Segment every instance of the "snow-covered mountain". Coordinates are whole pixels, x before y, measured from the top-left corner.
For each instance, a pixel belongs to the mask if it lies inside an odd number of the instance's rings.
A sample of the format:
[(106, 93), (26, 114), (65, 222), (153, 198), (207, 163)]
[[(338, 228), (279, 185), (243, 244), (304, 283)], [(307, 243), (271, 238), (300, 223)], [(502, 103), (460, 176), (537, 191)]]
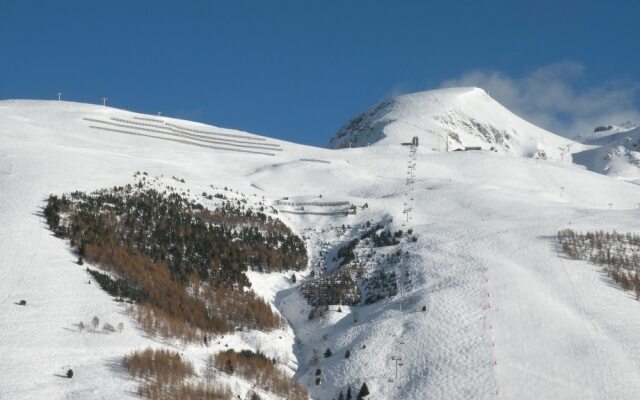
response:
[(573, 139), (586, 145), (574, 154), (574, 162), (583, 165), (592, 171), (610, 176), (636, 182), (640, 177), (640, 129), (632, 121), (621, 124), (596, 127), (593, 132), (577, 136)]
[(421, 145), (440, 151), (453, 151), (457, 149), (478, 148), (529, 158), (533, 157), (560, 160), (567, 155), (571, 146), (577, 147), (574, 141), (555, 135), (528, 122), (517, 116), (493, 99), (481, 88), (447, 88), (398, 96), (379, 104), (364, 112), (346, 124), (329, 143), (329, 148), (363, 147), (371, 144), (386, 145), (399, 145), (403, 142), (410, 142), (413, 136), (417, 136)]
[(589, 139), (586, 143), (590, 145), (590, 149), (574, 154), (574, 161), (579, 164), (586, 166), (590, 170), (610, 176), (633, 181), (640, 179), (640, 128), (624, 131), (608, 135)]
[(575, 141), (586, 144), (602, 144), (602, 140), (611, 136), (613, 136), (633, 130), (637, 128), (637, 125), (632, 122), (628, 121), (618, 125), (613, 125), (599, 126), (595, 128), (592, 132), (581, 134), (573, 138)]
[[(150, 346), (176, 350), (193, 363), (199, 376), (205, 376), (207, 355), (230, 348), (260, 350), (307, 389), (312, 399), (331, 399), (366, 382), (371, 394), (367, 399), (636, 399), (640, 394), (640, 302), (608, 281), (597, 266), (562, 256), (554, 239), (558, 229), (640, 231), (638, 202), (640, 187), (561, 161), (561, 149), (572, 143), (523, 121), (477, 89), (448, 89), (395, 98), (353, 120), (331, 143), (335, 150), (298, 145), (239, 131), (170, 118), (146, 115), (101, 106), (55, 101), (0, 101), (0, 357), (0, 399), (78, 399), (137, 398), (134, 383), (120, 365), (124, 354)], [(217, 200), (199, 196), (226, 187), (222, 194), (250, 202), (265, 201), (290, 228), (304, 237), (309, 256), (309, 267), (293, 281), (290, 273), (248, 273), (253, 288), (287, 319), (288, 326), (268, 333), (239, 329), (233, 334), (212, 338), (207, 346), (147, 336), (119, 303), (93, 283), (66, 243), (50, 234), (41, 212), (48, 194), (88, 191), (131, 183), (137, 171), (144, 171), (155, 185), (169, 185), (211, 208)], [(339, 250), (356, 239), (354, 272), (364, 293), (381, 282), (363, 279), (375, 273), (394, 274), (403, 284), (401, 293), (352, 306), (332, 306), (314, 318), (300, 288), (337, 270)], [(233, 374), (217, 371), (214, 379), (228, 384), (234, 395), (243, 398), (254, 388), (262, 399), (277, 399), (271, 392)], [(78, 321), (90, 321), (93, 315), (113, 324), (124, 323), (122, 334), (77, 329)], [(392, 232), (404, 231), (395, 244), (372, 246), (369, 227), (381, 224)], [(450, 151), (459, 146), (478, 146), (516, 157), (505, 157), (490, 151), (437, 152), (438, 138), (448, 137)], [(414, 136), (420, 137), (415, 159), (401, 143)], [(71, 380), (60, 376), (68, 366), (76, 372)], [(543, 148), (547, 156), (531, 160)]]

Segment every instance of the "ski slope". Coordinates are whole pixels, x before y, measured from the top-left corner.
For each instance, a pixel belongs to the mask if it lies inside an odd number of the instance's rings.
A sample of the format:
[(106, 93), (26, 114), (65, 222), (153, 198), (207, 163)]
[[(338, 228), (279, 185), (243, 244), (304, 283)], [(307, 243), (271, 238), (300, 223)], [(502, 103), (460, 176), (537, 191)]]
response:
[[(394, 127), (397, 134), (368, 147), (329, 150), (304, 146), (186, 121), (146, 116), (113, 108), (66, 102), (36, 101), (0, 101), (0, 252), (0, 316), (0, 399), (92, 399), (133, 397), (135, 385), (119, 365), (123, 354), (151, 345), (178, 349), (202, 371), (207, 354), (228, 348), (256, 348), (277, 359), (308, 389), (313, 399), (333, 398), (350, 383), (356, 391), (365, 380), (371, 392), (369, 399), (636, 399), (640, 394), (640, 303), (610, 283), (595, 265), (566, 259), (556, 246), (555, 233), (562, 228), (640, 232), (640, 187), (590, 171), (553, 157), (548, 160), (527, 157), (539, 144), (517, 146), (518, 151), (438, 152), (421, 140), (416, 159), (416, 189), (407, 197), (405, 184), (408, 150), (395, 140), (414, 135), (413, 128)], [(39, 212), (48, 194), (128, 184), (137, 170), (162, 179), (185, 178), (182, 188), (196, 194), (215, 184), (275, 203), (282, 198), (323, 200), (369, 206), (354, 215), (336, 215), (280, 213), (279, 217), (308, 239), (309, 255), (317, 254), (323, 242), (347, 240), (357, 234), (351, 230), (339, 231), (335, 227), (393, 218), (393, 229), (412, 229), (419, 240), (402, 246), (413, 283), (402, 305), (397, 297), (366, 306), (333, 308), (324, 318), (308, 320), (309, 308), (287, 274), (249, 274), (255, 290), (269, 300), (289, 321), (290, 328), (270, 333), (242, 332), (214, 340), (211, 347), (166, 342), (146, 336), (111, 298), (94, 284), (62, 241), (52, 236)], [(227, 150), (232, 141), (209, 147), (213, 132), (228, 134), (227, 139), (268, 143), (282, 150), (269, 155)], [(113, 131), (93, 128), (87, 119), (136, 121), (136, 117), (160, 120), (148, 121), (156, 132), (137, 130), (127, 123)], [(78, 332), (77, 322), (89, 322), (94, 315), (113, 325), (124, 322), (123, 333)], [(507, 127), (514, 121), (486, 100), (483, 113), (493, 126)], [(236, 393), (245, 396), (250, 384), (220, 373)], [(312, 364), (313, 349), (323, 352), (330, 347), (334, 355)], [(442, 109), (453, 109), (459, 105), (436, 91)], [(405, 202), (412, 205), (411, 219), (403, 226)], [(74, 379), (59, 378), (68, 365), (74, 369)], [(544, 145), (548, 155), (555, 139), (545, 136)], [(322, 368), (322, 382), (315, 386), (315, 368)], [(403, 358), (396, 380), (394, 356)], [(306, 279), (308, 271), (298, 277), (298, 284)], [(13, 304), (25, 298), (27, 306)]]

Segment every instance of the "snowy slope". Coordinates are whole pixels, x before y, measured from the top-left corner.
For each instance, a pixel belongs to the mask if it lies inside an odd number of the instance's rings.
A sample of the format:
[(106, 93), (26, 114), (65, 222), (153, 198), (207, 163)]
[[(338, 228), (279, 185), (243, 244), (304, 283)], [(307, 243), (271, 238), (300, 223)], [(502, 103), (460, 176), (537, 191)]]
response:
[[(239, 170), (251, 171), (255, 165), (246, 162), (244, 157), (273, 157), (246, 153), (228, 152), (168, 141), (165, 134), (159, 139), (94, 129), (83, 119), (133, 118), (136, 114), (114, 109), (67, 102), (3, 101), (0, 106), (0, 222), (3, 227), (0, 242), (4, 256), (0, 264), (0, 282), (2, 324), (0, 328), (0, 354), (5, 361), (1, 368), (0, 399), (85, 399), (124, 398), (136, 388), (119, 366), (123, 356), (133, 350), (164, 344), (147, 337), (125, 313), (123, 306), (115, 302), (95, 285), (88, 285), (89, 275), (75, 263), (75, 258), (62, 241), (52, 236), (39, 213), (49, 193), (62, 193), (74, 190), (91, 190), (132, 182), (133, 172), (146, 170), (156, 175), (189, 177), (191, 185), (187, 189), (200, 193), (211, 184), (232, 186), (240, 190), (250, 188), (249, 183), (234, 178)], [(295, 369), (295, 359), (289, 356), (293, 342), (291, 330), (268, 334), (241, 334), (214, 342), (210, 348), (171, 346), (190, 355), (196, 366), (203, 367), (207, 354), (228, 348), (262, 349), (269, 357), (290, 358), (289, 366)], [(122, 334), (105, 335), (101, 332), (78, 331), (77, 324), (82, 320), (87, 327), (94, 316), (115, 326), (121, 321), (125, 327)], [(59, 377), (70, 365), (76, 373), (71, 381)], [(13, 304), (22, 299), (28, 300), (25, 308)], [(203, 128), (202, 124), (184, 123), (193, 128)], [(215, 129), (224, 133), (246, 134), (242, 132)], [(242, 383), (230, 380), (234, 388)], [(180, 185), (172, 180), (172, 186)]]
[[(636, 399), (640, 394), (640, 303), (608, 282), (594, 265), (562, 257), (553, 238), (559, 228), (598, 229), (640, 232), (639, 186), (556, 161), (500, 156), (490, 152), (433, 153), (437, 137), (424, 129), (451, 129), (467, 145), (489, 143), (459, 125), (462, 114), (510, 134), (509, 145), (499, 152), (521, 156), (536, 152), (542, 134), (547, 155), (568, 143), (497, 108), (484, 92), (473, 89), (451, 89), (427, 96), (430, 104), (456, 97), (461, 105), (453, 115), (443, 106), (431, 115), (451, 115), (450, 123), (414, 116), (415, 127), (398, 121), (399, 106), (376, 132), (386, 134), (375, 147), (329, 150), (297, 145), (245, 133), (162, 117), (148, 132), (106, 124), (114, 119), (157, 118), (109, 108), (68, 102), (0, 101), (0, 302), (0, 399), (81, 399), (128, 398), (135, 386), (118, 365), (123, 354), (150, 345), (179, 349), (201, 369), (207, 354), (224, 347), (260, 349), (288, 366), (315, 399), (332, 398), (349, 385), (369, 384), (372, 399), (485, 399), (498, 397), (509, 399)], [(337, 227), (393, 218), (392, 229), (413, 229), (419, 241), (401, 245), (413, 283), (401, 308), (398, 297), (365, 306), (335, 308), (324, 318), (308, 321), (309, 308), (284, 274), (249, 274), (255, 289), (274, 303), (292, 325), (289, 329), (272, 333), (246, 332), (217, 339), (212, 347), (167, 343), (145, 336), (110, 297), (94, 285), (86, 285), (88, 277), (61, 240), (52, 236), (38, 212), (48, 194), (95, 189), (128, 183), (138, 169), (156, 177), (184, 177), (184, 189), (198, 194), (210, 185), (223, 186), (276, 203), (279, 199), (324, 199), (368, 206), (354, 215), (333, 215), (282, 213), (278, 216), (308, 239), (309, 254), (317, 254), (325, 243), (350, 239), (355, 233)], [(233, 140), (271, 144), (273, 155), (229, 151), (232, 141), (205, 147), (198, 130), (236, 135)], [(416, 160), (416, 184), (412, 196), (406, 196), (405, 184), (408, 149), (397, 144), (417, 134), (421, 139)], [(126, 323), (123, 334), (79, 333), (73, 324), (96, 315), (103, 321)], [(312, 363), (314, 349), (321, 352), (330, 347), (335, 355)], [(72, 380), (57, 377), (68, 364), (77, 372)], [(224, 376), (243, 397), (246, 384)], [(413, 206), (412, 219), (403, 225), (405, 203)], [(322, 368), (322, 382), (314, 385), (315, 369)], [(394, 356), (403, 358), (396, 381)], [(168, 123), (192, 130), (173, 132)], [(29, 302), (24, 308), (13, 303), (22, 298)], [(147, 132), (145, 136), (122, 132)], [(91, 128), (94, 124), (114, 130)], [(370, 121), (387, 118), (381, 114)]]
[(585, 166), (590, 170), (610, 176), (632, 181), (637, 181), (640, 177), (640, 128), (636, 128), (628, 131), (624, 131), (606, 136), (591, 139), (588, 142), (590, 149), (574, 154), (574, 162)]
[(603, 139), (605, 142), (610, 140), (609, 136), (613, 136), (633, 130), (637, 128), (636, 124), (629, 121), (618, 125), (612, 125), (596, 127), (593, 132), (581, 134), (573, 138), (575, 141), (586, 144), (603, 144)]
[(421, 145), (441, 151), (460, 149), (467, 147), (475, 147), (523, 157), (539, 157), (559, 160), (567, 150), (567, 145), (579, 146), (573, 141), (556, 135), (531, 124), (517, 116), (490, 97), (484, 90), (477, 88), (449, 88), (422, 92), (399, 96), (383, 102), (366, 111), (346, 124), (329, 143), (330, 148), (360, 147), (375, 143), (383, 145), (398, 145), (403, 142), (409, 142), (413, 136), (418, 136)]

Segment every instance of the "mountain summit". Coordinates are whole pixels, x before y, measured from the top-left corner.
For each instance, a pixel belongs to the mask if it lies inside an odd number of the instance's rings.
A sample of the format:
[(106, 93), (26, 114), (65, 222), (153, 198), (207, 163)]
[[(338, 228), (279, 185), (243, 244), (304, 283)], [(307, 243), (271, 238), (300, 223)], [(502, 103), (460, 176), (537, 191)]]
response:
[(382, 102), (360, 114), (343, 126), (329, 144), (332, 149), (373, 145), (398, 145), (403, 142), (409, 142), (414, 136), (418, 137), (420, 145), (438, 151), (452, 151), (472, 148), (492, 151), (530, 158), (534, 157), (548, 159), (559, 160), (567, 150), (567, 146), (575, 145), (574, 141), (559, 136), (534, 125), (517, 116), (488, 95), (483, 89), (470, 87), (433, 90), (398, 96)]

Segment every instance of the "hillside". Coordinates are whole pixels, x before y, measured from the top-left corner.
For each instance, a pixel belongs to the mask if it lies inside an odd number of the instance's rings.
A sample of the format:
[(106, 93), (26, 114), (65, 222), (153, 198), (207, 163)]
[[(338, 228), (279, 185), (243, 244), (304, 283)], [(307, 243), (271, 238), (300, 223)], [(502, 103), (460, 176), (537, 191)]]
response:
[[(210, 356), (232, 349), (257, 351), (275, 361), (275, 368), (295, 378), (314, 399), (331, 399), (350, 388), (354, 395), (365, 381), (373, 399), (558, 399), (636, 399), (640, 393), (640, 302), (610, 281), (595, 264), (564, 257), (555, 238), (558, 230), (640, 232), (638, 202), (640, 187), (569, 164), (560, 151), (572, 143), (521, 120), (477, 89), (449, 89), (397, 98), (376, 111), (368, 112), (331, 142), (335, 150), (298, 145), (235, 130), (87, 104), (51, 101), (0, 101), (0, 252), (0, 315), (4, 316), (0, 333), (0, 398), (39, 399), (136, 398), (137, 381), (130, 378), (122, 363), (124, 356), (150, 347), (176, 351), (193, 364), (198, 380), (213, 379), (244, 399), (253, 389), (263, 399), (279, 398), (267, 387), (255, 387), (251, 379), (207, 363)], [(287, 326), (267, 332), (247, 328), (211, 337), (207, 344), (148, 335), (124, 305), (101, 289), (86, 271), (91, 262), (79, 267), (73, 247), (50, 232), (43, 210), (50, 195), (101, 190), (138, 182), (143, 176), (158, 188), (170, 186), (185, 197), (213, 210), (227, 198), (265, 209), (305, 241), (309, 265), (302, 271), (245, 272), (253, 290), (287, 321)], [(436, 131), (456, 134), (462, 146), (496, 147), (497, 151), (438, 152)], [(346, 295), (337, 303), (324, 287), (326, 282), (356, 289), (363, 295), (358, 302)], [(113, 325), (123, 324), (122, 332), (78, 328), (79, 320), (88, 324), (94, 316)], [(332, 305), (308, 304), (303, 288), (311, 284), (312, 299), (322, 295)], [(414, 158), (401, 142), (421, 137)], [(431, 110), (423, 115), (412, 112), (410, 105)], [(74, 370), (73, 380), (62, 377), (68, 367)], [(542, 146), (547, 157), (535, 157)]]
[(619, 134), (631, 131), (637, 128), (636, 124), (629, 121), (618, 125), (597, 126), (592, 132), (578, 135), (572, 139), (576, 141), (585, 144), (602, 144), (607, 141), (611, 140), (611, 136), (616, 136)]
[(581, 152), (574, 154), (574, 159), (576, 163), (586, 166), (590, 170), (613, 177), (624, 179), (630, 181), (637, 181), (640, 177), (640, 128), (614, 133), (610, 135), (593, 138), (587, 142), (590, 148)]
[(556, 135), (531, 124), (511, 112), (489, 96), (484, 90), (477, 88), (450, 88), (422, 92), (398, 96), (383, 102), (364, 112), (346, 124), (329, 143), (330, 148), (362, 147), (373, 144), (380, 145), (397, 145), (403, 142), (409, 142), (413, 136), (418, 136), (421, 145), (440, 151), (451, 151), (470, 147), (529, 158), (546, 158), (559, 161), (564, 157), (571, 158), (568, 154), (571, 146), (575, 148), (581, 146), (573, 141)]

